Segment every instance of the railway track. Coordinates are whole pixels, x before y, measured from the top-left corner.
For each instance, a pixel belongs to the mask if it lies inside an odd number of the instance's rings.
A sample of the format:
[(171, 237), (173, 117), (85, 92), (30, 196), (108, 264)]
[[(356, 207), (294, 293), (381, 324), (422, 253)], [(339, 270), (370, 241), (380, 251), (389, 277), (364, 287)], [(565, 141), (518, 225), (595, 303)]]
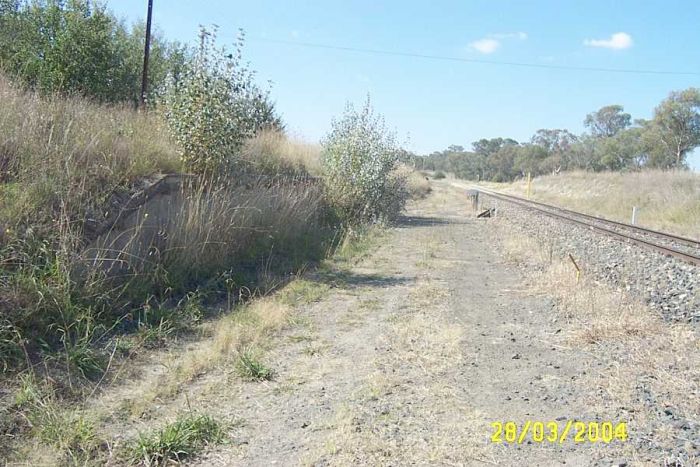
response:
[(695, 265), (700, 266), (700, 241), (684, 237), (590, 215), (551, 205), (481, 188), (476, 188), (477, 191), (493, 198), (519, 205), (557, 219), (563, 219), (583, 226), (612, 237), (670, 256)]

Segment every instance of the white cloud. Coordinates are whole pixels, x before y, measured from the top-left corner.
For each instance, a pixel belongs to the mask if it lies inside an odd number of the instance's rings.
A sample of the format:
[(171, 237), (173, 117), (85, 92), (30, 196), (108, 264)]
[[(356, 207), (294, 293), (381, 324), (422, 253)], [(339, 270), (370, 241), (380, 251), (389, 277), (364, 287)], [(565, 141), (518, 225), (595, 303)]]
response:
[(469, 44), (469, 47), (483, 54), (490, 54), (494, 52), (499, 48), (501, 44), (498, 40), (491, 38), (485, 38), (474, 41)]
[(469, 48), (477, 51), (483, 54), (491, 54), (501, 47), (503, 41), (512, 40), (526, 40), (528, 37), (527, 33), (523, 32), (507, 32), (505, 33), (497, 33), (489, 34), (483, 38), (474, 41), (468, 44)]
[(597, 47), (613, 49), (617, 49), (617, 50), (630, 48), (633, 44), (632, 36), (624, 32), (617, 32), (607, 39), (588, 39), (584, 40), (584, 45), (592, 47)]
[(525, 40), (528, 38), (528, 34), (524, 32), (512, 32), (508, 33), (500, 33), (490, 34), (488, 37), (496, 39), (512, 39)]

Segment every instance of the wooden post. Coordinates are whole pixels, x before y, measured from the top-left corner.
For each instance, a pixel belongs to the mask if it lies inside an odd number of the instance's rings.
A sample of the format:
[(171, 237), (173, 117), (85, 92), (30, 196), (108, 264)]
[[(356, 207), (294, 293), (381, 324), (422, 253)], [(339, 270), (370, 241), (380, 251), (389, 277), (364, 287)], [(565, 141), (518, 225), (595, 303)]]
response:
[(141, 94), (140, 99), (142, 107), (145, 107), (147, 99), (148, 87), (148, 71), (150, 51), (151, 34), (152, 14), (153, 0), (148, 0), (148, 5), (146, 29), (144, 56), (142, 76)]

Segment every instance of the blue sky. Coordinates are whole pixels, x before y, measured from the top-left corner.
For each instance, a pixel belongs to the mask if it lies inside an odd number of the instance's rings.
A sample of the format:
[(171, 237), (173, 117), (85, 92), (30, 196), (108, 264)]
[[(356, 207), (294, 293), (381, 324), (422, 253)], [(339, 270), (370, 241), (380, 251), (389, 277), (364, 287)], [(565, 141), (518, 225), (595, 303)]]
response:
[[(510, 137), (524, 142), (539, 128), (565, 128), (580, 134), (586, 114), (606, 104), (621, 104), (635, 118), (650, 118), (654, 107), (673, 90), (700, 86), (700, 75), (629, 74), (515, 67), (502, 65), (433, 60), (306, 47), (269, 41), (275, 40), (463, 58), (563, 66), (700, 72), (700, 26), (700, 4), (697, 0), (633, 1), (508, 1), (490, 0), (418, 2), (412, 1), (224, 1), (154, 0), (154, 23), (168, 38), (190, 43), (196, 39), (199, 25), (218, 24), (221, 42), (232, 42), (241, 27), (248, 36), (245, 53), (262, 82), (273, 81), (272, 94), (291, 132), (315, 142), (328, 131), (331, 118), (341, 113), (346, 101), (360, 103), (369, 92), (375, 105), (408, 148), (422, 154), (443, 149), (452, 143), (465, 146), (482, 137)], [(118, 15), (132, 22), (144, 18), (146, 0), (112, 0), (107, 4)], [(700, 169), (700, 151), (695, 151), (690, 164)]]

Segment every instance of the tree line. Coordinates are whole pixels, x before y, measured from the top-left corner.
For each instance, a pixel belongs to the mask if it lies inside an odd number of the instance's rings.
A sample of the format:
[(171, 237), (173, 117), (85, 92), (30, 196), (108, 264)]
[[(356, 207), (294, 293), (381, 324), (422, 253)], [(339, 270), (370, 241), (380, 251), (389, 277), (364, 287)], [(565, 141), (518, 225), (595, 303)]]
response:
[(588, 131), (577, 136), (566, 129), (540, 129), (527, 142), (519, 142), (510, 138), (481, 139), (472, 143), (470, 151), (459, 145), (451, 145), (447, 149), (424, 156), (408, 156), (413, 165), (419, 169), (449, 172), (460, 178), (476, 180), (507, 181), (522, 177), (529, 173), (537, 175), (577, 169), (596, 171), (613, 171), (636, 170), (646, 167), (669, 169), (674, 168), (687, 168), (686, 161), (687, 155), (700, 145), (700, 88), (691, 88), (681, 91), (674, 91), (655, 108), (653, 118), (649, 120), (639, 119), (633, 121), (631, 115), (620, 105), (608, 105), (587, 115), (583, 122)]
[[(139, 102), (145, 37), (145, 23), (128, 26), (116, 17), (101, 4), (88, 0), (0, 0), (0, 69), (19, 83), (47, 94), (77, 94), (102, 102)], [(156, 31), (152, 36), (149, 70), (149, 78), (153, 89), (158, 89), (170, 74), (177, 74), (192, 57), (192, 51), (183, 44), (165, 39)]]

